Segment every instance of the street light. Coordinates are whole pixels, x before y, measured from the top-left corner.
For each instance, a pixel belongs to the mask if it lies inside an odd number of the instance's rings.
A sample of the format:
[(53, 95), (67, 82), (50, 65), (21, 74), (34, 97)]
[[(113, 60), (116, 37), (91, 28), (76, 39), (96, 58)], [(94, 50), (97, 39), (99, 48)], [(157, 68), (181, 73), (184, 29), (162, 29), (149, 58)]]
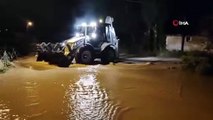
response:
[(28, 20), (27, 25), (28, 27), (32, 27), (33, 26), (33, 22), (29, 21)]
[(34, 23), (31, 21), (27, 21), (26, 29), (27, 33), (29, 29), (31, 27), (33, 27)]

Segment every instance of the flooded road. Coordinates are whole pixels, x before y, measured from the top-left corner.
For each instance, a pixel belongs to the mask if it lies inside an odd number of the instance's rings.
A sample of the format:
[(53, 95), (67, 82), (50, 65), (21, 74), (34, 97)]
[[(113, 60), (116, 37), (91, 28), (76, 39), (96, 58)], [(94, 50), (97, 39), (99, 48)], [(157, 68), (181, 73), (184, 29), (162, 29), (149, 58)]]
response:
[[(51, 66), (43, 62), (39, 63), (34, 62), (32, 58), (28, 59), (23, 59), (16, 62), (17, 67), (10, 70), (4, 74), (0, 74), (0, 120), (181, 120), (213, 120), (213, 77), (206, 77), (180, 70), (177, 64), (127, 64), (119, 63), (115, 65), (95, 65), (91, 66), (79, 65), (71, 65), (70, 68), (59, 68), (55, 66)], [(177, 69), (168, 69), (171, 66)]]

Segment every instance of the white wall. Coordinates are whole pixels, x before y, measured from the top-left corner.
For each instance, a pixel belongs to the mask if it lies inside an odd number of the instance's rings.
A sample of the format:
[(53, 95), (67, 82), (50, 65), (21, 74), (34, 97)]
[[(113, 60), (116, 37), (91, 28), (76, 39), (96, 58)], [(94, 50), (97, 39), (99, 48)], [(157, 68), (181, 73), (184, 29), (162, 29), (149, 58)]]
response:
[[(193, 51), (197, 50), (199, 51), (203, 51), (206, 45), (206, 41), (209, 39), (207, 37), (199, 36), (190, 36), (190, 40), (188, 42), (185, 37), (185, 41), (184, 50), (187, 51)], [(166, 49), (170, 51), (177, 50), (181, 50), (181, 45), (182, 39), (181, 35), (168, 35), (166, 39)]]

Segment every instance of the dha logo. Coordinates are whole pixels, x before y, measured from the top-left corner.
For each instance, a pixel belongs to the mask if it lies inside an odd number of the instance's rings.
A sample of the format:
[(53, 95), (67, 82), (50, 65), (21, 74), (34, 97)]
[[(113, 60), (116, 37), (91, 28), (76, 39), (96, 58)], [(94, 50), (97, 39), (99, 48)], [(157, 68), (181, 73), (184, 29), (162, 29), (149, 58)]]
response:
[(183, 21), (177, 20), (173, 20), (172, 23), (174, 27), (183, 26), (188, 26), (189, 25), (188, 21)]

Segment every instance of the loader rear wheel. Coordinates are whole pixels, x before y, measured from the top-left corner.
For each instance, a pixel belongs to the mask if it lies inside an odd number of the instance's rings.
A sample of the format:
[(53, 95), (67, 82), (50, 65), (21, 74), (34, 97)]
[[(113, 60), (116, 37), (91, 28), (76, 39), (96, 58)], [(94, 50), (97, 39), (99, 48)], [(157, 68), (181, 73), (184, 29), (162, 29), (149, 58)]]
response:
[(101, 57), (102, 55), (101, 60), (103, 64), (109, 64), (110, 62), (114, 62), (114, 61), (116, 58), (115, 50), (111, 48), (106, 48), (102, 53)]

